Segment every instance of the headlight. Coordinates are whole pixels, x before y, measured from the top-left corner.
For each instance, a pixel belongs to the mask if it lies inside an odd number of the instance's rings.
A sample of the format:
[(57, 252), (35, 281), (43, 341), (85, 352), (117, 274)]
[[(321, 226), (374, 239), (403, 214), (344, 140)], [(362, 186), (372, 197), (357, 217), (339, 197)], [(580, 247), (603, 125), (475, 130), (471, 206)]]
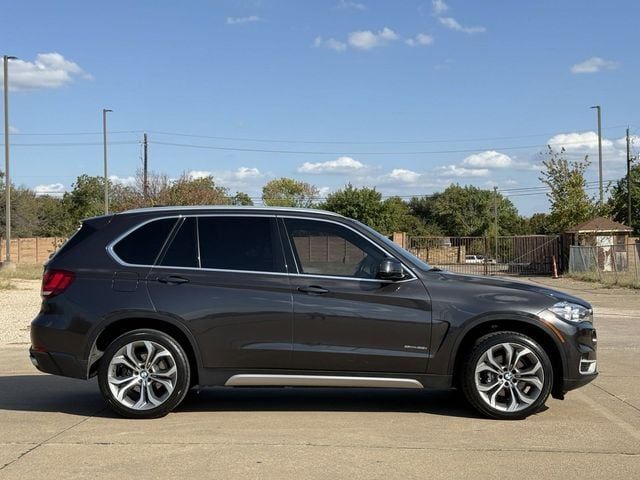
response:
[(593, 313), (592, 309), (587, 308), (581, 305), (565, 301), (562, 301), (552, 306), (549, 310), (559, 318), (563, 320), (576, 323), (584, 321), (593, 322)]

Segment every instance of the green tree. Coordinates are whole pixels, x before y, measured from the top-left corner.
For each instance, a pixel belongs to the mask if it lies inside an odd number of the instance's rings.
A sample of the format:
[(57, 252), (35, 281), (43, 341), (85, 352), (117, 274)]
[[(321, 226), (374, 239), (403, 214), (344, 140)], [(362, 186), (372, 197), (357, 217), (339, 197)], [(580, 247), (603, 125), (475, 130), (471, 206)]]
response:
[(583, 160), (569, 161), (564, 156), (566, 150), (554, 151), (550, 145), (546, 154), (547, 158), (543, 162), (544, 169), (541, 173), (540, 181), (549, 187), (550, 191), (547, 195), (551, 205), (549, 218), (551, 227), (555, 233), (561, 233), (574, 226), (591, 218), (596, 215), (604, 213), (603, 208), (598, 206), (595, 200), (587, 194), (585, 173), (591, 163), (586, 155)]
[(455, 184), (449, 186), (443, 191), (427, 197), (414, 197), (409, 204), (412, 213), (423, 220), (428, 225), (436, 225), (443, 234), (451, 236), (472, 236), (495, 235), (494, 202), (497, 202), (498, 216), (498, 235), (512, 235), (521, 233), (524, 228), (523, 221), (516, 208), (510, 200), (498, 193), (496, 198), (494, 191), (481, 189), (474, 186), (462, 186)]
[(355, 219), (385, 234), (390, 234), (394, 232), (407, 232), (413, 235), (424, 235), (432, 232), (424, 222), (411, 214), (408, 204), (399, 197), (392, 197), (382, 200), (382, 195), (374, 188), (365, 187), (357, 188), (348, 183), (344, 188), (330, 194), (321, 206), (321, 208)]
[(526, 219), (526, 225), (524, 233), (528, 234), (541, 235), (545, 235), (552, 234), (556, 233), (554, 227), (551, 222), (550, 215), (543, 213), (534, 213), (530, 218)]
[(252, 200), (247, 193), (243, 192), (236, 192), (236, 194), (232, 197), (231, 202), (233, 205), (242, 206), (253, 206), (254, 204)]
[(212, 176), (208, 176), (200, 178), (191, 178), (185, 173), (176, 181), (167, 188), (166, 193), (160, 194), (161, 198), (167, 198), (163, 204), (172, 205), (228, 205), (230, 201), (227, 189), (216, 185)]
[(313, 206), (319, 193), (318, 188), (314, 185), (304, 182), (295, 180), (290, 178), (284, 177), (272, 180), (265, 185), (262, 190), (262, 199), (264, 204), (268, 206), (297, 207), (308, 208)]
[[(612, 214), (615, 220), (624, 224), (628, 224), (628, 185), (626, 176), (619, 179), (612, 188), (609, 203)], [(632, 225), (628, 225), (634, 228), (636, 234), (640, 234), (640, 164), (631, 166), (631, 215)]]

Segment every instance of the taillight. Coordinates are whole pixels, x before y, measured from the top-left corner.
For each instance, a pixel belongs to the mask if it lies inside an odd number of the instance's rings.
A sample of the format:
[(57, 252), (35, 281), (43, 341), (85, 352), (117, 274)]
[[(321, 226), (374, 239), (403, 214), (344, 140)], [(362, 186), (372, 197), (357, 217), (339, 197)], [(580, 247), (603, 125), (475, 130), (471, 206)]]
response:
[(74, 279), (75, 275), (71, 272), (63, 270), (46, 270), (43, 275), (41, 294), (42, 298), (51, 298), (63, 292), (70, 286)]

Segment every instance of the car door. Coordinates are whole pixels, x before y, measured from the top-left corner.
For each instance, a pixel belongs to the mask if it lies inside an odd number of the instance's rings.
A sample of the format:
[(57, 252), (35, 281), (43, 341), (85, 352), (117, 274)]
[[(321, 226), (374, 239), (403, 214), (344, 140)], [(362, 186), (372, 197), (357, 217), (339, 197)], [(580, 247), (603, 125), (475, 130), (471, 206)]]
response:
[(147, 284), (152, 301), (159, 312), (180, 318), (187, 323), (199, 346), (204, 366), (210, 368), (287, 368), (291, 361), (292, 303), (289, 281), (285, 270), (281, 241), (277, 231), (276, 218), (271, 216), (227, 215), (185, 217), (175, 231), (158, 262), (149, 273)]
[(289, 248), (297, 271), (291, 275), (294, 314), (293, 347), (293, 367), (297, 369), (327, 371), (422, 373), (426, 371), (429, 352), (431, 319), (431, 306), (428, 294), (422, 283), (406, 268), (406, 278), (400, 281), (387, 281), (376, 278), (378, 264), (390, 254), (371, 240), (346, 224), (321, 219), (284, 217), (281, 225), (285, 239), (285, 248)]

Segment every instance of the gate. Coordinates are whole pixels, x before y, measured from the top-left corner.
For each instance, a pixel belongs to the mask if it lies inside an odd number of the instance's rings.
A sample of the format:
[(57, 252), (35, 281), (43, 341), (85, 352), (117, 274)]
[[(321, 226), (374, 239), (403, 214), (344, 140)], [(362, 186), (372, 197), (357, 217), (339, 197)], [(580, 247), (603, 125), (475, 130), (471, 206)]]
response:
[(480, 275), (552, 275), (554, 260), (559, 272), (562, 268), (561, 241), (559, 235), (531, 235), (525, 236), (471, 237), (452, 237), (412, 236), (407, 239), (408, 249), (414, 254), (431, 265), (451, 272)]

